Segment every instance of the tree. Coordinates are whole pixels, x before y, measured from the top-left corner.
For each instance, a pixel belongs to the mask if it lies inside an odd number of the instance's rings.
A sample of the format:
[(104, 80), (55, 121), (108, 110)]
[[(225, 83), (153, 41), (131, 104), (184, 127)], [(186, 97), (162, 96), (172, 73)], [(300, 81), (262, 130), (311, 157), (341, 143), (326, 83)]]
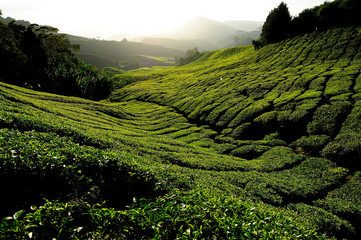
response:
[(340, 1), (335, 1), (333, 2), (326, 2), (317, 9), (318, 11), (319, 26), (322, 30), (327, 29), (340, 25), (344, 17), (343, 9), (341, 8), (340, 7)]
[(264, 45), (271, 43), (277, 42), (286, 39), (290, 34), (290, 29), (291, 19), (292, 19), (287, 6), (284, 2), (280, 2), (282, 3), (276, 8), (271, 11), (267, 17), (266, 21), (263, 26), (262, 29), (261, 37), (260, 42)]
[(262, 46), (261, 42), (258, 40), (252, 40), (252, 45), (253, 45), (255, 50), (259, 50)]
[(41, 26), (34, 24), (27, 26), (19, 25), (15, 20), (7, 24), (3, 21), (0, 21), (0, 79), (9, 83), (45, 91), (67, 95), (74, 95), (98, 100), (107, 96), (113, 88), (113, 82), (107, 77), (102, 75), (98, 69), (81, 61), (75, 56), (75, 52), (79, 49), (79, 45), (72, 45), (66, 35), (58, 33), (58, 29), (50, 26)]
[(292, 35), (303, 34), (310, 32), (312, 32), (316, 30), (318, 23), (318, 21), (316, 13), (311, 9), (304, 9), (298, 16), (293, 19), (291, 23)]
[(196, 60), (197, 59), (201, 56), (201, 53), (199, 52), (197, 46), (196, 48), (188, 50), (187, 51), (184, 57), (179, 58), (178, 64), (180, 65), (184, 65), (191, 62)]

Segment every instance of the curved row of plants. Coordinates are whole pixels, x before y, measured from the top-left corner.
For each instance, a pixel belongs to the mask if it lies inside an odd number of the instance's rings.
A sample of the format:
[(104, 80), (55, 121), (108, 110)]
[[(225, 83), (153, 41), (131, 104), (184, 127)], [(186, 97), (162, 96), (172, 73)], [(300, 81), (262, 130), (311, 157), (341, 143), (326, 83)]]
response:
[[(249, 200), (260, 198), (259, 186), (281, 176), (284, 180), (277, 183), (281, 189), (283, 183), (292, 188), (286, 177), (287, 171), (274, 176), (267, 171), (275, 167), (282, 169), (283, 163), (260, 160), (254, 163), (230, 156), (219, 154), (216, 148), (205, 147), (190, 139), (189, 135), (200, 141), (208, 139), (212, 146), (218, 145), (208, 136), (215, 135), (211, 130), (188, 122), (183, 116), (168, 107), (136, 101), (112, 104), (48, 94), (0, 83), (0, 149), (1, 191), (7, 197), (1, 199), (0, 239), (55, 238), (59, 239), (110, 238), (125, 238), (130, 237), (167, 239), (180, 237), (207, 238), (214, 236), (251, 239), (256, 237), (275, 238), (317, 238), (326, 236), (315, 231), (314, 222), (298, 216), (294, 210), (279, 209)], [(319, 173), (329, 181), (321, 182), (314, 188), (314, 192), (331, 185), (344, 175), (345, 169), (337, 169), (331, 162), (319, 159), (319, 164), (324, 165), (324, 169), (314, 171), (307, 161), (297, 174), (309, 175), (304, 186)], [(346, 228), (350, 235), (354, 231), (348, 223), (327, 212), (332, 220), (330, 235)], [(280, 204), (286, 193), (268, 192), (268, 196)], [(284, 162), (292, 161), (293, 152), (284, 146)], [(252, 182), (243, 191), (246, 177)], [(306, 190), (303, 194), (313, 194)], [(306, 160), (301, 157), (298, 161)]]
[[(355, 186), (353, 181), (357, 181), (360, 168), (361, 146), (360, 96), (361, 72), (361, 34), (359, 26), (347, 28), (337, 28), (321, 32), (316, 32), (293, 38), (280, 43), (267, 46), (257, 51), (250, 47), (241, 47), (205, 53), (199, 60), (183, 67), (146, 74), (148, 80), (137, 82), (118, 91), (109, 98), (113, 102), (134, 100), (154, 103), (171, 107), (195, 124), (208, 127), (216, 133), (211, 138), (218, 147), (212, 147), (213, 141), (202, 145), (221, 153), (251, 160), (255, 164), (266, 155), (266, 160), (273, 159), (277, 162), (282, 162), (279, 156), (284, 156), (282, 147), (290, 148), (301, 157), (305, 156), (307, 160), (296, 160), (294, 156), (285, 166), (290, 170), (281, 170), (282, 175), (287, 172), (289, 183), (303, 181), (304, 175), (295, 174), (298, 168), (305, 169), (304, 164), (309, 162), (316, 164), (312, 169), (322, 169), (319, 164), (320, 157), (332, 160), (335, 168), (329, 171), (340, 174), (339, 178), (325, 188), (318, 188), (317, 194), (303, 193), (293, 188), (288, 192), (288, 187), (282, 184), (280, 188), (275, 186), (282, 177), (278, 176), (270, 181), (251, 180), (241, 174), (237, 174), (245, 181), (239, 186), (268, 203), (285, 206), (294, 202), (303, 202), (301, 209), (319, 207), (350, 221), (359, 230), (360, 204), (359, 190)], [(305, 188), (312, 192), (312, 186), (318, 186), (313, 178)], [(264, 167), (262, 171), (274, 171), (278, 168), (268, 170)], [(238, 178), (231, 175), (234, 184)], [(351, 197), (345, 197), (348, 190)], [(258, 179), (263, 174), (257, 173)], [(352, 207), (343, 206), (351, 203)]]
[[(138, 81), (118, 91), (107, 101), (99, 102), (38, 92), (0, 82), (0, 154), (2, 178), (0, 187), (9, 198), (3, 200), (1, 230), (4, 238), (96, 238), (122, 238), (136, 234), (141, 238), (173, 238), (182, 237), (205, 238), (217, 235), (226, 238), (322, 238), (329, 236), (356, 238), (360, 235), (360, 171), (356, 161), (360, 153), (359, 142), (360, 59), (360, 31), (357, 27), (315, 33), (265, 47), (256, 52), (249, 46), (206, 53), (194, 63), (182, 67), (137, 74)], [(147, 198), (127, 207), (132, 201), (143, 197)], [(18, 193), (12, 196), (13, 188), (18, 188)], [(46, 181), (45, 187), (37, 184)]]

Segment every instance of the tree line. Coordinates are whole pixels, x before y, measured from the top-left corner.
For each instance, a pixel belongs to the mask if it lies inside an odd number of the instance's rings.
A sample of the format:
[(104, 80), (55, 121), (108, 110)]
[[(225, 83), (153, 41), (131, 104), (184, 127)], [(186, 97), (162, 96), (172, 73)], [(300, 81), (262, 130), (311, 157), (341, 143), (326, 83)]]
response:
[(269, 13), (263, 26), (261, 35), (259, 39), (253, 41), (253, 45), (257, 49), (268, 44), (278, 42), (290, 37), (308, 33), (318, 30), (324, 30), (335, 27), (342, 27), (355, 25), (360, 27), (361, 23), (360, 11), (361, 12), (361, 0), (336, 0), (332, 2), (326, 2), (323, 4), (310, 9), (305, 9), (297, 17), (292, 17), (289, 12), (287, 5), (283, 2)]
[(195, 49), (190, 49), (186, 52), (184, 57), (181, 57), (177, 59), (177, 63), (179, 67), (180, 66), (187, 64), (196, 60), (200, 57), (201, 57), (202, 53), (199, 52), (197, 47), (193, 48)]
[(25, 26), (14, 21), (7, 23), (0, 19), (0, 80), (13, 84), (39, 90), (66, 95), (77, 96), (96, 100), (104, 98), (113, 90), (113, 83), (111, 79), (103, 74), (96, 68), (79, 60), (74, 54), (79, 50), (79, 45), (72, 45), (65, 34), (59, 34), (56, 28), (49, 26), (40, 26), (36, 24), (32, 24)]

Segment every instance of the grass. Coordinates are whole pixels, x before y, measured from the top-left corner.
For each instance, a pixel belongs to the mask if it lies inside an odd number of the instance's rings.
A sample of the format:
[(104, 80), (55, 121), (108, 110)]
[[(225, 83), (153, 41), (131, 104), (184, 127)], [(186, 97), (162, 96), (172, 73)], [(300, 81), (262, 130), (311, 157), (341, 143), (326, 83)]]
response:
[[(360, 220), (359, 192), (360, 124), (360, 31), (356, 28), (344, 28), (312, 33), (267, 46), (257, 51), (250, 46), (207, 52), (196, 61), (185, 66), (159, 69), (145, 69), (127, 73), (134, 81), (113, 93), (108, 99), (98, 102), (43, 93), (0, 83), (0, 169), (2, 173), (0, 188), (4, 195), (9, 195), (13, 188), (19, 189), (17, 195), (2, 199), (0, 232), (4, 238), (24, 238), (31, 235), (35, 238), (125, 238), (129, 237), (170, 239), (183, 238), (208, 239), (214, 236), (233, 239), (310, 239), (340, 237), (356, 239), (361, 235)], [(125, 74), (108, 69), (109, 74)], [(37, 183), (46, 181), (46, 188)]]

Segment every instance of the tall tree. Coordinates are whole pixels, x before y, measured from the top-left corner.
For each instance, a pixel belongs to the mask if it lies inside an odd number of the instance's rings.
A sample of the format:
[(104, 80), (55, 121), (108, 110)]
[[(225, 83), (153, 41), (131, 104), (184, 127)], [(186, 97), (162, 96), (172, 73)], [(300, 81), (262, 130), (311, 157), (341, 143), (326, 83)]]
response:
[(291, 24), (292, 24), (291, 29), (292, 35), (303, 34), (310, 32), (312, 32), (316, 30), (318, 25), (318, 19), (315, 11), (311, 9), (304, 9), (298, 16), (293, 18)]
[(276, 8), (271, 11), (267, 17), (266, 21), (263, 26), (262, 28), (261, 39), (261, 43), (264, 45), (271, 43), (277, 42), (285, 39), (289, 36), (290, 32), (291, 16), (287, 6), (284, 2), (280, 2), (282, 3)]

